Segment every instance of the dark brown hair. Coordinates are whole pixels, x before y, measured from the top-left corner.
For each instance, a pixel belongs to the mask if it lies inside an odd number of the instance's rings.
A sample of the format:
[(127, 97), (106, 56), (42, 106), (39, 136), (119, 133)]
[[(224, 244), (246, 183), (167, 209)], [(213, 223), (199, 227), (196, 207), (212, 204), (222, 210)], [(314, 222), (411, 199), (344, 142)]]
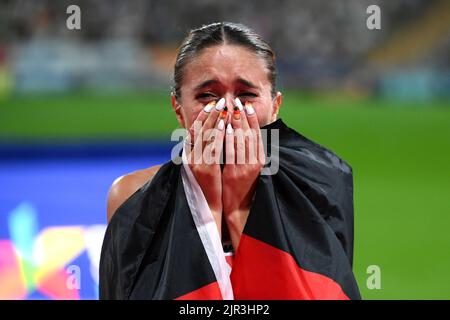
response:
[(220, 22), (207, 25), (191, 30), (188, 35), (184, 40), (179, 50), (174, 69), (174, 84), (172, 92), (178, 100), (181, 96), (181, 87), (183, 79), (185, 66), (197, 55), (199, 54), (202, 49), (225, 43), (239, 45), (247, 48), (263, 59), (268, 70), (268, 78), (272, 86), (271, 94), (274, 98), (276, 94), (276, 82), (275, 55), (269, 45), (257, 34), (249, 28), (241, 24), (226, 22)]

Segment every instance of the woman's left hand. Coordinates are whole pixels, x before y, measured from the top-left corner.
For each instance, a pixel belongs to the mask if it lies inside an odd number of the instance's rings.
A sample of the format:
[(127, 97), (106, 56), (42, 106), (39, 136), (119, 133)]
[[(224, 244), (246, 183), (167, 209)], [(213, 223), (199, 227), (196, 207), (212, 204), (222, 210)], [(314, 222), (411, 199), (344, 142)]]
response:
[(251, 104), (247, 102), (245, 105), (245, 112), (241, 112), (243, 108), (239, 100), (235, 102), (241, 110), (235, 108), (232, 116), (231, 125), (228, 125), (225, 135), (225, 165), (222, 174), (222, 194), (223, 210), (226, 222), (229, 228), (231, 239), (236, 250), (242, 232), (248, 216), (257, 180), (265, 161), (265, 157), (261, 134), (257, 116)]

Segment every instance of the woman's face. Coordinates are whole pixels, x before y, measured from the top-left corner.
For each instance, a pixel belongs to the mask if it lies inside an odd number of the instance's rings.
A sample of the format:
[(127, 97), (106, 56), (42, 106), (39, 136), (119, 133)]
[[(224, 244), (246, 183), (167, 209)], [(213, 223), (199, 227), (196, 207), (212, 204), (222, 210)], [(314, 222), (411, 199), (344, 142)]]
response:
[(238, 97), (244, 105), (247, 101), (251, 102), (257, 114), (260, 126), (265, 125), (275, 120), (281, 103), (281, 93), (277, 93), (276, 97), (272, 99), (271, 92), (272, 88), (268, 78), (268, 72), (263, 59), (257, 56), (245, 47), (225, 44), (203, 49), (200, 54), (190, 61), (184, 68), (184, 78), (181, 87), (181, 101), (177, 101), (172, 95), (172, 104), (176, 112), (178, 120), (183, 127), (190, 128), (198, 114), (207, 103), (213, 100), (218, 100), (223, 97), (226, 99), (226, 106), (232, 111), (234, 106), (233, 100)]

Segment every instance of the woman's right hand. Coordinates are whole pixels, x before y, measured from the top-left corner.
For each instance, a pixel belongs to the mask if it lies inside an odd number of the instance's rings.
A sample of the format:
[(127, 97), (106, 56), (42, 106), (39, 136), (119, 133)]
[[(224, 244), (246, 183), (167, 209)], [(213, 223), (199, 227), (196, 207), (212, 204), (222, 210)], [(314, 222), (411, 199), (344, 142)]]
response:
[[(223, 110), (226, 100), (222, 98), (217, 104), (214, 102), (209, 102), (199, 114), (189, 130), (189, 139), (185, 145), (188, 162), (191, 170), (202, 190), (208, 204), (215, 217), (221, 217), (222, 209), (222, 178), (220, 162), (220, 158), (223, 147), (225, 122), (227, 117), (227, 112)], [(220, 232), (220, 219), (218, 225)]]

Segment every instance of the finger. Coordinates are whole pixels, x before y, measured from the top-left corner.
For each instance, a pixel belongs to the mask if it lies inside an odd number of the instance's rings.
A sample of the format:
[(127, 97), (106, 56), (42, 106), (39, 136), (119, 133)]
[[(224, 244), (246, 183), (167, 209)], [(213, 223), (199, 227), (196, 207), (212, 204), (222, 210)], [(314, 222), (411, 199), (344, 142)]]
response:
[(245, 164), (246, 162), (246, 151), (245, 134), (241, 127), (240, 129), (239, 127), (234, 129), (234, 141), (236, 164)]
[(207, 132), (216, 127), (217, 127), (218, 122), (220, 119), (218, 117), (223, 118), (224, 113), (226, 116), (226, 109), (224, 112), (225, 106), (225, 99), (221, 98), (217, 103), (214, 108), (212, 108), (200, 131), (201, 134), (195, 139), (199, 139), (205, 141), (203, 135)]
[(260, 126), (259, 125), (258, 118), (254, 109), (251, 103), (247, 101), (245, 104), (245, 117), (250, 128), (255, 130), (259, 130)]
[(236, 160), (235, 164), (243, 164), (245, 161), (245, 148), (244, 150), (244, 154), (241, 153), (242, 145), (238, 151), (238, 139), (241, 143), (243, 135), (242, 128), (242, 121), (243, 111), (244, 109), (240, 100), (237, 97), (234, 101), (233, 114), (231, 118), (231, 124), (234, 131), (234, 147)]
[(243, 111), (243, 107), (241, 102), (237, 97), (234, 101), (233, 114), (231, 118), (231, 123), (234, 130), (241, 131), (243, 128), (242, 124), (243, 124), (242, 120), (242, 116), (244, 116)]
[(214, 128), (217, 123), (218, 123), (217, 119), (220, 115), (222, 117), (225, 106), (225, 100), (226, 99), (222, 98), (216, 103), (215, 108), (212, 108), (209, 114), (209, 115), (205, 121), (202, 129), (206, 130), (209, 129)]
[(246, 119), (248, 123), (250, 128), (255, 136), (256, 136), (257, 152), (257, 160), (260, 164), (264, 165), (265, 163), (265, 152), (263, 143), (262, 138), (261, 130), (259, 124), (257, 115), (251, 103), (246, 101), (245, 106), (245, 111)]
[(225, 163), (229, 165), (234, 164), (235, 162), (235, 147), (234, 134), (234, 130), (231, 123), (228, 123), (226, 130), (225, 141), (225, 148), (226, 156)]
[[(234, 143), (233, 147), (234, 151), (233, 162), (236, 164), (245, 164), (245, 144), (244, 135), (242, 127), (241, 115), (242, 115), (241, 109), (243, 110), (242, 104), (238, 101), (236, 101), (240, 99), (235, 99), (234, 103), (233, 112), (231, 119), (231, 126), (234, 132), (232, 141), (233, 140)], [(229, 138), (231, 142), (231, 137), (229, 137)]]
[(209, 165), (214, 164), (219, 164), (220, 157), (223, 147), (225, 123), (223, 119), (220, 119), (216, 127), (208, 130), (207, 139), (205, 139), (205, 145), (203, 151), (203, 157), (205, 164)]
[[(245, 156), (247, 164), (254, 164), (258, 163), (258, 131), (252, 129), (249, 124), (247, 115), (241, 102), (237, 97), (235, 103), (240, 109), (242, 111), (240, 115), (241, 125), (243, 131), (245, 144), (246, 156)], [(253, 115), (251, 114), (251, 119)]]
[[(212, 128), (208, 128), (209, 124), (206, 124), (204, 133), (206, 136), (210, 135), (210, 134), (206, 132), (212, 132), (212, 138), (216, 140), (216, 134), (215, 132), (220, 126), (224, 132), (225, 128), (225, 127), (229, 117), (228, 107), (221, 103), (219, 104), (218, 102), (218, 106), (219, 107), (215, 108), (218, 113), (219, 111), (219, 113), (214, 124)], [(222, 138), (218, 137), (219, 141), (223, 144), (224, 137), (222, 136)], [(225, 99), (223, 99), (223, 104), (225, 101)]]
[(217, 102), (218, 101), (213, 100), (206, 105), (205, 106), (198, 115), (196, 120), (201, 122), (203, 123), (208, 117), (212, 109), (216, 106)]
[(214, 147), (214, 154), (215, 164), (220, 164), (220, 159), (222, 152), (224, 143), (225, 127), (225, 121), (224, 119), (220, 119), (217, 125), (217, 127), (215, 139), (213, 145), (214, 143), (213, 149)]
[(192, 158), (193, 158), (195, 164), (201, 164), (204, 152), (205, 147), (207, 140), (211, 138), (211, 132), (214, 129), (214, 125), (218, 120), (220, 114), (223, 110), (225, 105), (225, 99), (221, 98), (217, 103), (213, 104), (209, 104), (201, 111), (208, 115), (202, 126), (200, 121), (194, 122), (193, 138), (194, 140), (193, 146), (193, 150), (195, 154)]
[(203, 151), (203, 143), (202, 139), (198, 138), (203, 135), (199, 133), (199, 137), (197, 137), (192, 147), (191, 146), (191, 151), (189, 155), (190, 163), (195, 164), (200, 164), (202, 163)]
[(189, 138), (188, 142), (192, 143), (195, 141), (196, 135), (196, 129), (198, 130), (202, 127), (204, 122), (208, 117), (211, 111), (215, 106), (216, 105), (216, 101), (211, 101), (201, 110), (194, 121), (189, 129)]
[(249, 128), (244, 110), (244, 108), (239, 98), (235, 98), (234, 102), (235, 104), (234, 110), (233, 113), (233, 120), (235, 121), (234, 125), (239, 125), (239, 128), (243, 128), (241, 129), (246, 130)]
[(209, 126), (208, 121), (215, 121), (218, 117), (219, 111), (214, 108), (209, 107), (209, 110), (205, 110), (208, 112), (208, 115), (203, 126), (200, 126), (200, 122), (195, 123), (195, 132), (194, 136), (195, 141), (192, 145), (191, 143), (193, 154), (191, 158), (194, 164), (202, 164), (204, 161), (210, 164), (209, 160), (213, 161), (212, 160), (208, 151), (211, 151), (211, 145), (206, 150), (206, 145), (209, 141), (213, 141), (215, 138), (215, 128), (205, 128)]

